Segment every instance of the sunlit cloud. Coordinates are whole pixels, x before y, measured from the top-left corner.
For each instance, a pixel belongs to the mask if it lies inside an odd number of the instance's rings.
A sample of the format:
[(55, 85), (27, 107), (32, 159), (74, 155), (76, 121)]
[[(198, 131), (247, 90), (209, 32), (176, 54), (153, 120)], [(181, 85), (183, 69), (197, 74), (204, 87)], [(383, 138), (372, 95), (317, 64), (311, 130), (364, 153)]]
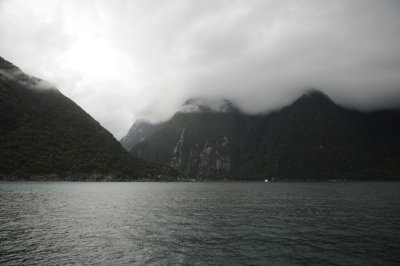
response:
[(76, 102), (118, 138), (124, 135), (134, 120), (144, 118), (155, 122), (169, 118), (188, 98), (203, 97), (212, 100), (231, 99), (244, 111), (250, 113), (267, 112), (289, 103), (310, 87), (322, 90), (340, 104), (364, 110), (395, 106), (399, 104), (400, 94), (400, 19), (400, 3), (396, 1), (353, 0), (324, 1), (312, 0), (292, 1), (286, 0), (250, 1), (183, 1), (179, 0), (161, 1), (154, 0), (144, 1), (114, 1), (98, 0), (80, 1), (38, 0), (34, 1), (16, 0), (1, 0), (0, 5), (0, 55), (19, 66), (24, 71), (55, 84), (62, 92)]

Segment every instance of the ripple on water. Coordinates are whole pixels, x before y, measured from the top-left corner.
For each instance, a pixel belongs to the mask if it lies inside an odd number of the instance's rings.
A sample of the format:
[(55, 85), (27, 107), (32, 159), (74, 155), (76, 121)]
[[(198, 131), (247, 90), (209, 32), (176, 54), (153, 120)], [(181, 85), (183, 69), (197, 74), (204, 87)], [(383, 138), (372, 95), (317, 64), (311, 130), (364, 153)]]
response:
[(215, 265), (254, 265), (277, 264), (302, 265), (368, 265), (400, 263), (398, 251), (400, 247), (400, 183), (214, 183), (112, 183), (24, 182), (2, 182), (0, 188), (0, 263), (33, 265), (52, 264), (80, 264)]

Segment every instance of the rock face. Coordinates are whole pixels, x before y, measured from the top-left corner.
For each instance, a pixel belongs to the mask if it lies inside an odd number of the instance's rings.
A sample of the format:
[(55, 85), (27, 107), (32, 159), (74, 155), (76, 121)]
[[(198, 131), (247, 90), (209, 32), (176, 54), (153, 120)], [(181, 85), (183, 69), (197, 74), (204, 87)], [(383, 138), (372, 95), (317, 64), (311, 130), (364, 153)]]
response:
[[(400, 179), (400, 110), (388, 110), (366, 113), (345, 109), (335, 104), (328, 96), (314, 90), (305, 94), (290, 105), (278, 111), (265, 115), (246, 115), (239, 112), (231, 102), (225, 100), (210, 107), (201, 105), (205, 103), (200, 100), (187, 102), (182, 111), (177, 113), (161, 127), (131, 149), (131, 154), (144, 158), (168, 164), (177, 169), (198, 180), (223, 179), (264, 179), (269, 176), (278, 179), (311, 179), (315, 180), (338, 179)], [(229, 108), (219, 108), (222, 106), (229, 106)]]
[(184, 138), (185, 128), (183, 128), (181, 135), (173, 151), (170, 165), (175, 168), (185, 172), (185, 173), (194, 177), (199, 180), (206, 179), (212, 176), (224, 175), (228, 173), (230, 169), (230, 157), (224, 149), (224, 148), (229, 142), (227, 137), (223, 137), (222, 143), (212, 143), (207, 140), (203, 143), (196, 142), (192, 148), (190, 146), (188, 158), (185, 157), (185, 151)]
[(190, 176), (199, 180), (208, 179), (215, 177), (227, 176), (231, 170), (235, 147), (229, 142), (233, 139), (237, 139), (237, 133), (240, 125), (236, 119), (240, 117), (237, 110), (227, 101), (222, 101), (217, 112), (207, 106), (196, 105), (195, 99), (187, 102), (180, 112), (179, 112), (169, 121), (163, 124), (161, 128), (136, 145), (131, 151), (134, 154), (144, 158), (148, 158), (171, 165), (173, 167), (182, 171)]
[(109, 181), (120, 180), (151, 179), (175, 179), (181, 174), (172, 168), (131, 156), (122, 147), (114, 137), (89, 115), (77, 105), (52, 86), (42, 80), (26, 75), (18, 68), (0, 57), (0, 179), (13, 180), (29, 179), (38, 180), (105, 180)]

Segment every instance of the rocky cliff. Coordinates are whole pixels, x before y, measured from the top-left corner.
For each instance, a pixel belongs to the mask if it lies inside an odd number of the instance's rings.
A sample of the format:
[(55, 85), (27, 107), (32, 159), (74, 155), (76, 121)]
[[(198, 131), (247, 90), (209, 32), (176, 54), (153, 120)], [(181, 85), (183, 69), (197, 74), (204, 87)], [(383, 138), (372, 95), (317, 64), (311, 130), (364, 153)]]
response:
[(367, 113), (346, 109), (337, 105), (327, 96), (317, 91), (313, 90), (306, 93), (287, 107), (265, 115), (248, 115), (240, 113), (230, 101), (223, 101), (228, 108), (215, 108), (218, 104), (210, 107), (189, 101), (190, 107), (182, 108), (186, 111), (177, 113), (159, 129), (155, 131), (144, 140), (133, 147), (130, 152), (134, 155), (168, 164), (199, 180), (220, 179), (264, 179), (272, 176), (278, 179), (310, 179), (315, 180), (338, 179), (400, 179), (400, 145), (400, 113), (397, 109)]

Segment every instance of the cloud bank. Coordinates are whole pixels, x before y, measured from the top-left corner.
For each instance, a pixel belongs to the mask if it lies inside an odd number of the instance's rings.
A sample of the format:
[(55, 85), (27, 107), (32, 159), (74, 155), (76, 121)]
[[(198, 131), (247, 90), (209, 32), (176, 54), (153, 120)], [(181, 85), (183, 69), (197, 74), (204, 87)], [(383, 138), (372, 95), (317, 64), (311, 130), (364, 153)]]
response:
[(75, 101), (118, 138), (125, 134), (135, 119), (146, 119), (154, 122), (167, 119), (189, 98), (201, 97), (215, 100), (223, 98), (231, 99), (244, 111), (250, 113), (268, 112), (289, 103), (309, 88), (315, 88), (325, 92), (339, 104), (363, 110), (369, 110), (400, 105), (400, 0), (341, 0), (331, 1), (309, 0), (294, 1), (282, 0), (206, 0), (202, 1), (172, 0), (164, 1), (154, 0), (138, 1), (74, 0), (0, 0), (0, 55), (18, 66), (27, 73), (49, 81), (54, 84), (67, 96)]

